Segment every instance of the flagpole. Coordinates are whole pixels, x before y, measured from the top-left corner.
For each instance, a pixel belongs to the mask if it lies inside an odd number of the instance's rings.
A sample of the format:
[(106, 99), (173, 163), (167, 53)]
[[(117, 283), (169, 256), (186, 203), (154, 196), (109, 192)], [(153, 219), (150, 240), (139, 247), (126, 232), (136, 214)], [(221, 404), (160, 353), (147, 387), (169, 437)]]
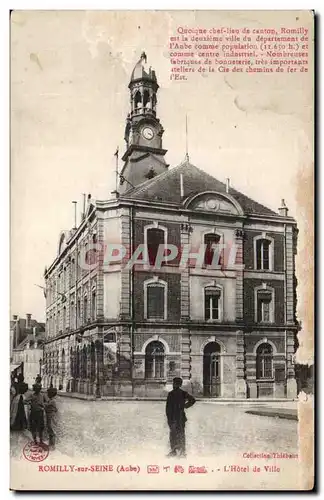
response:
[(116, 196), (118, 192), (118, 181), (119, 177), (118, 166), (118, 160), (119, 150), (118, 146), (115, 153), (116, 161), (116, 168), (115, 166), (116, 180), (115, 178), (116, 186), (115, 188), (116, 192)]

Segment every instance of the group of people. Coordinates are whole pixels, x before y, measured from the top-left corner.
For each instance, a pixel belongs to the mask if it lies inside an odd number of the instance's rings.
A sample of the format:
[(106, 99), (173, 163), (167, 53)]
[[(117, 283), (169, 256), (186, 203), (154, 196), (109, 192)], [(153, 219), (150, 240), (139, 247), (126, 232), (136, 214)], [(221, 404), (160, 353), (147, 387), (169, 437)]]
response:
[[(37, 375), (32, 392), (28, 390), (28, 386), (24, 381), (23, 375), (18, 375), (18, 379), (12, 379), (11, 390), (10, 422), (11, 430), (23, 430), (29, 427), (35, 444), (39, 436), (39, 444), (43, 445), (44, 430), (48, 432), (49, 448), (55, 448), (58, 426), (58, 410), (56, 401), (57, 389), (51, 386), (46, 393), (42, 390), (41, 377)], [(173, 390), (169, 392), (166, 403), (166, 415), (170, 431), (170, 452), (168, 456), (186, 456), (185, 437), (185, 426), (187, 419), (184, 411), (195, 404), (195, 398), (187, 392), (181, 389), (182, 383), (182, 379), (178, 377), (173, 379)]]
[(19, 431), (28, 428), (31, 432), (35, 444), (38, 443), (37, 438), (39, 438), (39, 444), (43, 446), (44, 431), (47, 431), (50, 448), (55, 448), (57, 435), (58, 417), (58, 409), (56, 401), (57, 389), (53, 387), (49, 388), (46, 393), (42, 391), (41, 378), (39, 374), (36, 378), (31, 392), (24, 380), (24, 376), (20, 373), (17, 378), (13, 378), (11, 382), (11, 389), (10, 394), (11, 398), (10, 405), (10, 428), (14, 431)]

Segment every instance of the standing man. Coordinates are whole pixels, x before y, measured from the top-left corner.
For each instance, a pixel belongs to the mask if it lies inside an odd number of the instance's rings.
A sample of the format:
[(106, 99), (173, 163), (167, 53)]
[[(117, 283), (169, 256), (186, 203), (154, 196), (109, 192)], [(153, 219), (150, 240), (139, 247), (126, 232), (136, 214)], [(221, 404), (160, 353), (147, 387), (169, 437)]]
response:
[(182, 383), (182, 379), (178, 377), (173, 379), (173, 390), (169, 392), (166, 404), (166, 414), (170, 431), (170, 444), (171, 450), (168, 455), (169, 457), (177, 455), (177, 451), (179, 451), (180, 456), (186, 457), (185, 442), (185, 423), (187, 420), (184, 410), (191, 407), (196, 401), (194, 397), (181, 389)]

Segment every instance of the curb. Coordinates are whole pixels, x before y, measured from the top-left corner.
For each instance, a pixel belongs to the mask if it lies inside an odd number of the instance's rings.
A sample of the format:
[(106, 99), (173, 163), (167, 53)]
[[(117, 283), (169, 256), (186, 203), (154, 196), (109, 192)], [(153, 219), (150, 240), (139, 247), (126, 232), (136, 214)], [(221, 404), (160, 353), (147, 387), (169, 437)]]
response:
[[(74, 393), (59, 392), (58, 395), (65, 398), (75, 399), (89, 401), (113, 401), (126, 402), (133, 401), (131, 402), (148, 401), (161, 401), (165, 402), (167, 396), (167, 392), (165, 397), (149, 397), (131, 396), (133, 397), (112, 396), (94, 397), (96, 396)], [(260, 399), (252, 398), (254, 399), (245, 399), (223, 398), (201, 398), (197, 397), (196, 400), (200, 402), (212, 404), (221, 404), (225, 403), (240, 404), (244, 404), (248, 405), (258, 403), (258, 404), (269, 403), (288, 403), (297, 402), (297, 400), (291, 399), (272, 399), (268, 398)]]
[(272, 411), (252, 410), (248, 410), (244, 413), (255, 415), (263, 416), (272, 417), (290, 420), (294, 421), (298, 421), (298, 416), (296, 412), (296, 414), (288, 413), (282, 413), (279, 411)]

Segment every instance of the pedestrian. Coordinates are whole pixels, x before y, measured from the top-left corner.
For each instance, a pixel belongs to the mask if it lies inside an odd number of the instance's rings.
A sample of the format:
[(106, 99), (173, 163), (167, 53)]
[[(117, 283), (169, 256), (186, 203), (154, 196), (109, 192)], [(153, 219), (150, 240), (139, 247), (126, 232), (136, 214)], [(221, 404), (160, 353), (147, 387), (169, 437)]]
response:
[(46, 424), (49, 440), (49, 446), (53, 449), (55, 449), (57, 433), (58, 421), (58, 411), (56, 399), (57, 393), (57, 388), (48, 388), (47, 393), (48, 399), (45, 405), (46, 419)]
[(166, 404), (166, 414), (170, 432), (170, 446), (171, 450), (168, 456), (176, 456), (178, 451), (180, 456), (186, 457), (185, 436), (185, 424), (187, 420), (184, 410), (194, 405), (196, 401), (194, 397), (185, 391), (181, 389), (182, 384), (182, 380), (179, 376), (173, 379), (173, 390), (169, 392)]
[(18, 376), (17, 382), (12, 385), (11, 392), (10, 415), (10, 426), (11, 430), (19, 431), (26, 429), (27, 425), (27, 420), (25, 410), (25, 395), (28, 390), (28, 385), (24, 381), (24, 377), (21, 373)]
[(33, 439), (35, 444), (37, 444), (37, 434), (39, 437), (40, 445), (43, 445), (44, 417), (44, 412), (46, 399), (45, 395), (41, 393), (41, 384), (33, 384), (33, 393), (30, 398), (30, 427)]

